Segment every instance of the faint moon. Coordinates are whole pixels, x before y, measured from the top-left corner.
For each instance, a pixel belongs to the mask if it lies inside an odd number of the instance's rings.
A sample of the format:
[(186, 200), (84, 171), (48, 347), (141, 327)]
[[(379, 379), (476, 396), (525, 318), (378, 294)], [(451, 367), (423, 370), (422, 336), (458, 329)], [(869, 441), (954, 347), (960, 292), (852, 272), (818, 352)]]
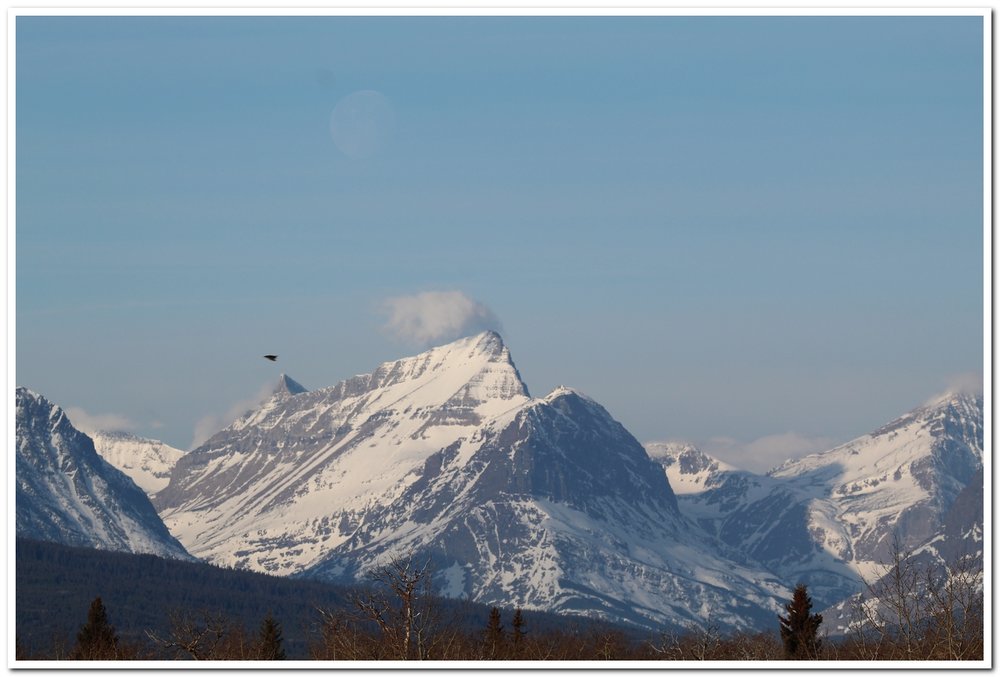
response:
[(362, 90), (347, 95), (337, 103), (331, 115), (330, 132), (333, 140), (339, 150), (349, 157), (361, 159), (373, 156), (386, 146), (394, 126), (394, 118), (391, 106), (387, 98), (375, 90)]

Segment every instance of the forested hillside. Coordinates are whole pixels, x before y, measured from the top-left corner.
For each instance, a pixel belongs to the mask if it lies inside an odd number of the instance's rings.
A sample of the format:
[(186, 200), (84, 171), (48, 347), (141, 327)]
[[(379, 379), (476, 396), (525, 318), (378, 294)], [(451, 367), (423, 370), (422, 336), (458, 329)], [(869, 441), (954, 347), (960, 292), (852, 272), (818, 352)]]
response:
[[(149, 632), (163, 639), (177, 634), (177, 626), (185, 623), (194, 628), (217, 624), (230, 634), (237, 630), (252, 636), (269, 616), (280, 622), (287, 659), (308, 659), (316, 645), (322, 643), (323, 625), (332, 618), (348, 618), (357, 611), (355, 601), (363, 596), (362, 591), (315, 581), (296, 579), (135, 554), (88, 549), (18, 538), (16, 542), (16, 633), (19, 655), (28, 658), (68, 657), (94, 598), (100, 597), (108, 611), (109, 620), (124, 643), (134, 645), (144, 658), (165, 657), (149, 639)], [(491, 608), (469, 602), (434, 598), (434, 604), (442, 624), (470, 629), (474, 635), (487, 626)], [(595, 628), (635, 639), (634, 633), (602, 623), (525, 611), (521, 617), (533, 632), (548, 632), (557, 628), (589, 633)], [(503, 612), (508, 626), (514, 610)]]
[(171, 614), (219, 614), (253, 629), (270, 613), (283, 620), (286, 645), (290, 653), (304, 653), (307, 627), (300, 627), (300, 622), (318, 616), (314, 608), (338, 608), (346, 603), (345, 591), (335, 586), (313, 582), (293, 580), (244, 571), (228, 570), (205, 564), (173, 561), (150, 555), (137, 555), (63, 546), (53, 543), (16, 539), (16, 603), (18, 640), (27, 649), (64, 645), (71, 647), (93, 599), (100, 595), (109, 610), (112, 622), (124, 640), (144, 640), (147, 629), (162, 633), (168, 631)]

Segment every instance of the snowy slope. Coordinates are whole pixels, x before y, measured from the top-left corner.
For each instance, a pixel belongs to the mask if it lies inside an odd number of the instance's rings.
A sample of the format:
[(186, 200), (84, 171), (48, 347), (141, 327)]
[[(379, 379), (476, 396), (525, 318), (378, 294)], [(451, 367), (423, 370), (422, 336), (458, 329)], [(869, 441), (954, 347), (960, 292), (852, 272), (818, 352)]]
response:
[(768, 473), (773, 478), (788, 481), (811, 496), (808, 512), (810, 532), (821, 547), (847, 562), (864, 577), (871, 574), (890, 556), (893, 534), (898, 534), (904, 547), (911, 548), (923, 543), (937, 531), (945, 514), (982, 465), (982, 399), (968, 394), (946, 394), (910, 412), (875, 431), (829, 451), (786, 463)]
[(109, 431), (97, 431), (90, 435), (97, 451), (100, 456), (127, 475), (149, 495), (154, 494), (168, 484), (170, 472), (174, 465), (184, 452), (169, 446), (157, 440), (140, 437), (127, 432)]
[(19, 536), (79, 546), (136, 553), (147, 553), (179, 559), (191, 559), (182, 546), (169, 534), (144, 492), (128, 477), (98, 455), (90, 438), (73, 427), (63, 410), (30, 390), (19, 387), (16, 392), (16, 529)]
[(701, 619), (710, 609), (721, 610), (722, 623), (736, 626), (773, 615), (786, 591), (771, 577), (719, 556), (721, 546), (683, 518), (661, 468), (649, 459), (641, 445), (595, 401), (562, 386), (543, 398), (531, 398), (498, 334), (488, 332), (378, 367), (377, 371), (310, 393), (281, 393), (178, 461), (168, 486), (155, 497), (165, 521), (192, 552), (217, 563), (278, 573), (354, 581), (391, 555), (418, 554), (433, 561), (442, 592), (483, 602), (571, 612), (652, 626)]
[[(921, 586), (925, 585), (928, 573), (940, 584), (950, 580), (955, 597), (964, 597), (974, 591), (978, 593), (982, 605), (984, 553), (984, 474), (981, 468), (957, 497), (944, 516), (942, 522), (934, 534), (923, 545), (899, 552), (905, 559), (904, 570), (912, 571)], [(822, 611), (831, 634), (846, 634), (858, 620), (857, 610), (861, 599), (870, 608), (878, 604), (878, 595), (894, 589), (890, 567), (886, 566), (879, 569), (875, 576), (866, 579), (866, 586), (862, 591)], [(883, 611), (887, 618), (892, 618), (890, 602), (886, 602)]]
[(331, 387), (310, 392), (278, 392), (259, 409), (248, 414), (178, 461), (168, 486), (156, 496), (156, 505), (173, 533), (194, 553), (216, 563), (283, 574), (300, 572), (351, 536), (372, 505), (392, 504), (421, 474), (427, 458), (459, 439), (471, 436), (485, 419), (527, 403), (529, 396), (499, 336), (487, 333), (437, 348), (414, 357), (384, 364), (371, 374), (358, 376)]

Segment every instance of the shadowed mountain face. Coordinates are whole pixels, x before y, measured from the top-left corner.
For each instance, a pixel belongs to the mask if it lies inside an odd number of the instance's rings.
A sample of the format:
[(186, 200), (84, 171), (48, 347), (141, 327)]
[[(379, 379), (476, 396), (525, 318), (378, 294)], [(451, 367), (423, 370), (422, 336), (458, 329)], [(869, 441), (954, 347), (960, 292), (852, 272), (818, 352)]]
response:
[(168, 532), (144, 492), (129, 477), (98, 456), (91, 438), (74, 428), (62, 410), (42, 397), (24, 388), (16, 389), (16, 529), (19, 536), (71, 545), (136, 553), (150, 553), (172, 558), (191, 559), (182, 546)]
[(596, 402), (568, 388), (559, 388), (543, 398), (531, 398), (498, 334), (487, 332), (393, 362), (329, 388), (304, 393), (277, 392), (272, 399), (182, 458), (156, 501), (166, 522), (192, 552), (219, 564), (344, 581), (363, 579), (367, 570), (394, 555), (427, 557), (434, 565), (442, 592), (487, 603), (569, 611), (644, 624), (694, 621), (710, 603), (728, 609), (724, 623), (742, 624), (776, 609), (782, 586), (719, 556), (719, 544), (684, 521), (667, 480), (639, 443)]

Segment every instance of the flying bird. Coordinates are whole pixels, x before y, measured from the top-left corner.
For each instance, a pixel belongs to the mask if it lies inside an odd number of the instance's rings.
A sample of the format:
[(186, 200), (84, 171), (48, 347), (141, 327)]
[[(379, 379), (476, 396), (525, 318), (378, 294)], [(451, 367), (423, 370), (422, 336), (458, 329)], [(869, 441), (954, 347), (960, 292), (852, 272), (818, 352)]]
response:
[(273, 362), (274, 361), (276, 361), (278, 356), (269, 354), (263, 356), (264, 358), (269, 360)]

